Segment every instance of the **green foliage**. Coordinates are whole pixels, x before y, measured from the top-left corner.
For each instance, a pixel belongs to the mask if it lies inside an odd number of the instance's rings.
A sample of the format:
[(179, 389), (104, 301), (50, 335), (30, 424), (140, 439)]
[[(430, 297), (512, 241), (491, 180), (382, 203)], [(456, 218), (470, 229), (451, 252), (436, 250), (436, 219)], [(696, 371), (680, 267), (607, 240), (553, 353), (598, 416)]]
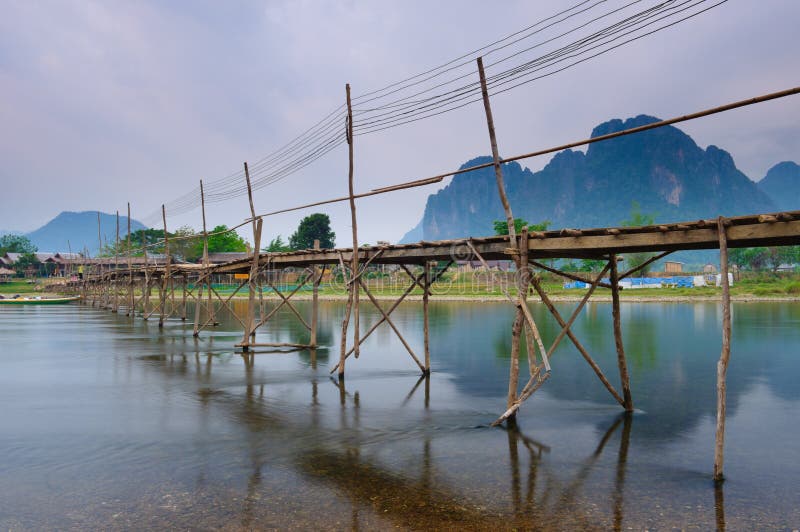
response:
[(800, 282), (793, 282), (788, 285), (787, 285), (785, 290), (787, 294), (794, 295), (800, 295)]
[(800, 261), (800, 246), (784, 246), (780, 247), (770, 247), (740, 248), (732, 249), (729, 254), (729, 261), (733, 264), (737, 265), (740, 269), (759, 271), (769, 268), (775, 273), (782, 264), (794, 264)]
[(630, 219), (621, 221), (621, 225), (625, 227), (636, 227), (649, 225), (653, 225), (655, 222), (655, 218), (658, 214), (648, 214), (642, 213), (640, 204), (636, 201), (632, 201), (631, 206)]
[[(637, 227), (651, 225), (655, 224), (655, 214), (650, 214), (642, 213), (640, 204), (636, 201), (632, 201), (631, 204), (630, 218), (626, 220), (621, 221), (620, 224), (625, 227)], [(623, 255), (625, 262), (625, 269), (628, 270), (638, 267), (652, 258), (655, 255), (651, 253), (632, 253)], [(652, 268), (652, 263), (636, 272), (636, 276), (645, 276)]]
[(7, 253), (33, 253), (37, 251), (37, 249), (26, 236), (18, 234), (7, 234), (0, 237), (0, 255)]
[[(531, 224), (523, 219), (519, 218), (514, 218), (514, 226), (516, 234), (519, 234), (526, 225), (529, 231), (546, 231), (551, 224), (550, 220), (546, 220), (538, 224)], [(508, 224), (506, 220), (495, 220), (493, 223), (493, 228), (496, 235), (508, 235)]]
[[(208, 236), (208, 248), (210, 253), (215, 252), (243, 252), (247, 250), (247, 245), (245, 240), (234, 231), (229, 231), (227, 225), (218, 225), (209, 233), (221, 233)], [(202, 241), (200, 244), (202, 250)]]
[(600, 272), (605, 266), (605, 261), (601, 260), (591, 259), (582, 259), (578, 271), (585, 272)]
[(142, 248), (143, 243), (152, 244), (164, 239), (164, 231), (162, 230), (150, 228), (136, 231), (131, 234), (131, 248)]
[(335, 247), (335, 234), (330, 227), (330, 219), (327, 214), (319, 213), (314, 213), (302, 219), (295, 233), (290, 236), (289, 245), (293, 250), (313, 248), (314, 240), (318, 238), (322, 249), (330, 249)]
[(40, 264), (35, 255), (31, 252), (24, 252), (18, 259), (14, 264), (14, 268), (19, 276), (24, 275), (31, 267), (38, 273), (39, 268)]
[(271, 240), (266, 248), (263, 248), (263, 251), (270, 252), (280, 252), (291, 251), (291, 247), (287, 246), (289, 245), (283, 241), (281, 235), (277, 235), (274, 239)]

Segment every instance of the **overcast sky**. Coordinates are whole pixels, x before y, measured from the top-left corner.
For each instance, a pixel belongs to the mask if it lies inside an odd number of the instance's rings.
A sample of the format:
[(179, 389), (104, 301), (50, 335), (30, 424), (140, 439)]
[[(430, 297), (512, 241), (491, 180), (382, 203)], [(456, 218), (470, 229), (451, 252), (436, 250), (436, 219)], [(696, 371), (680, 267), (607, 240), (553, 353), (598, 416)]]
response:
[[(123, 211), (130, 200), (134, 217), (159, 226), (153, 215), (162, 205), (197, 186), (199, 179), (214, 180), (240, 170), (243, 161), (254, 161), (275, 150), (344, 102), (346, 82), (355, 96), (421, 72), (509, 34), (578, 2), (570, 1), (288, 1), (52, 1), (0, 0), (0, 229), (31, 231), (64, 210)], [(601, 121), (644, 114), (666, 118), (800, 85), (799, 2), (795, 0), (731, 0), (711, 11), (566, 71), (492, 98), (501, 155), (512, 155), (583, 138)], [(476, 104), (435, 118), (355, 139), (355, 190), (362, 191), (452, 170), (475, 156), (490, 153), (482, 105)], [(712, 143), (730, 152), (741, 171), (758, 181), (775, 162), (800, 159), (800, 95), (680, 125), (703, 147)], [(347, 149), (343, 146), (279, 183), (255, 192), (256, 211), (265, 212), (347, 194)], [(361, 241), (397, 240), (420, 220), (427, 195), (441, 187), (433, 186), (358, 201)], [(208, 206), (209, 224), (236, 225), (250, 213), (246, 196)], [(280, 233), (285, 238), (311, 209), (265, 219), (264, 242)], [(318, 209), (330, 213), (340, 246), (349, 243), (350, 221), (347, 203)], [(200, 209), (168, 219), (170, 226), (201, 226)], [(549, 160), (549, 156), (521, 163), (537, 171)]]

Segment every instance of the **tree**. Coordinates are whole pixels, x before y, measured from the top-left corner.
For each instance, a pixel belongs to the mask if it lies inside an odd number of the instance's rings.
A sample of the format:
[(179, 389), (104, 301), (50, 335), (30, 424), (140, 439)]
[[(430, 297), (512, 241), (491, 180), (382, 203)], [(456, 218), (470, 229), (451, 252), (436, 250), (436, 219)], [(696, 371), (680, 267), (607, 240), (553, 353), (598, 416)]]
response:
[(29, 271), (39, 271), (40, 263), (36, 257), (32, 252), (25, 252), (20, 256), (13, 266), (16, 271), (18, 276), (24, 276)]
[[(226, 225), (218, 225), (211, 230), (208, 239), (208, 246), (209, 252), (242, 252), (247, 250), (247, 244), (245, 240), (234, 231), (229, 231)], [(220, 233), (218, 234), (210, 234), (212, 233)]]
[(319, 213), (314, 213), (302, 219), (295, 233), (290, 236), (289, 245), (294, 250), (314, 248), (314, 240), (319, 239), (321, 249), (331, 249), (335, 247), (335, 234), (330, 227), (330, 219), (327, 214)]
[(764, 270), (769, 267), (773, 272), (777, 272), (778, 268), (783, 264), (793, 264), (800, 261), (800, 246), (784, 246), (780, 247), (772, 247), (738, 248), (731, 250), (729, 257), (729, 261), (742, 269), (748, 269), (754, 271)]
[[(631, 206), (630, 219), (621, 221), (621, 225), (625, 227), (637, 227), (651, 225), (655, 224), (655, 215), (642, 213), (640, 204), (636, 201), (632, 201)], [(626, 263), (626, 269), (630, 270), (639, 266), (651, 259), (655, 254), (642, 252), (640, 253), (632, 253), (624, 255)], [(644, 276), (651, 270), (652, 264), (649, 265), (639, 270), (638, 274)]]
[(769, 254), (767, 248), (761, 247), (753, 248), (738, 248), (731, 250), (729, 257), (729, 261), (743, 269), (749, 269), (755, 271), (763, 269), (766, 265), (769, 258)]
[(34, 253), (37, 251), (37, 247), (33, 245), (31, 241), (25, 236), (20, 234), (7, 234), (0, 237), (0, 255), (7, 253), (21, 253), (25, 254)]
[(776, 273), (781, 265), (788, 264), (794, 264), (797, 260), (797, 246), (782, 246), (780, 247), (771, 247), (767, 248), (768, 256), (768, 262), (772, 269), (773, 273)]
[(274, 239), (272, 239), (267, 247), (263, 249), (263, 251), (270, 252), (281, 252), (290, 251), (291, 249), (282, 239), (281, 235), (277, 235)]
[(190, 238), (196, 236), (195, 230), (188, 226), (181, 226), (173, 233), (169, 233), (170, 241), (170, 253), (175, 256), (180, 257), (189, 262), (193, 262), (202, 256), (202, 238)]
[(605, 266), (606, 262), (602, 260), (594, 259), (582, 259), (578, 271), (585, 272), (600, 272)]
[[(514, 218), (514, 225), (516, 234), (521, 233), (523, 227), (527, 226), (529, 231), (546, 231), (551, 224), (550, 220), (546, 220), (538, 224), (531, 224), (523, 219), (519, 218)], [(497, 220), (493, 222), (493, 228), (496, 235), (508, 235), (508, 223), (504, 220)]]

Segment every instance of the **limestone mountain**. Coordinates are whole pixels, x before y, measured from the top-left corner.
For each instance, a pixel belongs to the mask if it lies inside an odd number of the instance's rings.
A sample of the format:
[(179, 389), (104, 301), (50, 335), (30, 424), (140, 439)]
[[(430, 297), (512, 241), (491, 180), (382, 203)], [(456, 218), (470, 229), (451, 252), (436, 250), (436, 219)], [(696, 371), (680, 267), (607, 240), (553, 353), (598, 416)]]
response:
[(777, 164), (770, 169), (762, 180), (758, 182), (759, 188), (769, 196), (776, 205), (779, 210), (800, 210), (800, 165), (794, 162), (786, 161)]
[[(669, 126), (590, 145), (586, 152), (566, 150), (555, 155), (541, 171), (533, 172), (515, 162), (503, 165), (507, 193), (515, 216), (536, 223), (549, 219), (552, 228), (586, 228), (618, 225), (629, 216), (633, 201), (638, 202), (643, 213), (652, 214), (659, 223), (775, 211), (777, 205), (758, 185), (737, 169), (730, 154), (714, 145), (702, 150), (691, 137), (675, 127)], [(404, 242), (421, 239), (429, 240), (488, 235), (492, 233), (492, 221), (504, 219), (492, 167), (453, 176), (449, 184), (428, 198), (423, 218), (416, 228), (403, 237)], [(600, 124), (591, 132), (594, 137), (655, 122), (657, 118), (641, 115), (624, 121), (616, 119)], [(490, 157), (480, 157), (464, 163), (463, 168), (491, 161)]]
[[(74, 252), (80, 252), (87, 248), (90, 254), (95, 254), (99, 248), (98, 233), (98, 211), (72, 212), (64, 211), (43, 226), (31, 232), (26, 235), (40, 252), (66, 252), (70, 249)], [(100, 213), (100, 234), (104, 243), (113, 243), (116, 237), (116, 216), (112, 214)], [(127, 234), (127, 217), (121, 215), (119, 219), (121, 239)], [(131, 230), (135, 231), (146, 228), (142, 223), (131, 219)]]

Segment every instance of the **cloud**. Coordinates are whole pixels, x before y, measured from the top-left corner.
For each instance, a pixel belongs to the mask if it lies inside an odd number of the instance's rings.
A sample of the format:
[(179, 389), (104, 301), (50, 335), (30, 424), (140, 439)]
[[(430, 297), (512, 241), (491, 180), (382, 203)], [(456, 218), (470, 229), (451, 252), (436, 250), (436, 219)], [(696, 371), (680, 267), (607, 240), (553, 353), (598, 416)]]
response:
[[(344, 84), (350, 82), (356, 95), (435, 66), (566, 7), (570, 3), (510, 1), (495, 5), (474, 1), (379, 3), (355, 2), (83, 2), (8, 2), (0, 26), (0, 122), (0, 228), (33, 229), (64, 209), (115, 211), (131, 201), (135, 218), (158, 211), (161, 204), (194, 189), (201, 178), (208, 181), (240, 171), (243, 160), (255, 161), (291, 139), (344, 102)], [(795, 85), (798, 66), (793, 26), (800, 12), (797, 2), (775, 0), (759, 3), (729, 2), (704, 15), (565, 72), (492, 99), (502, 154), (514, 154), (586, 137), (597, 122), (645, 113), (664, 118)], [(356, 188), (361, 191), (456, 168), (466, 160), (489, 151), (482, 106), (476, 105), (437, 118), (356, 139)], [(731, 152), (739, 167), (753, 178), (760, 178), (774, 162), (796, 158), (800, 144), (796, 121), (800, 103), (796, 97), (682, 126), (702, 145), (715, 144)], [(266, 212), (347, 193), (347, 153), (342, 147), (296, 174), (256, 193), (257, 211)], [(364, 241), (396, 240), (417, 222), (432, 187), (359, 201), (360, 230)], [(209, 206), (209, 223), (236, 224), (247, 215), (247, 199), (241, 197)], [(267, 219), (265, 238), (292, 232), (305, 211)], [(327, 207), (340, 238), (350, 233), (347, 205)], [(199, 225), (199, 211), (170, 219), (171, 226)], [(540, 169), (548, 159), (535, 159), (524, 164)]]

